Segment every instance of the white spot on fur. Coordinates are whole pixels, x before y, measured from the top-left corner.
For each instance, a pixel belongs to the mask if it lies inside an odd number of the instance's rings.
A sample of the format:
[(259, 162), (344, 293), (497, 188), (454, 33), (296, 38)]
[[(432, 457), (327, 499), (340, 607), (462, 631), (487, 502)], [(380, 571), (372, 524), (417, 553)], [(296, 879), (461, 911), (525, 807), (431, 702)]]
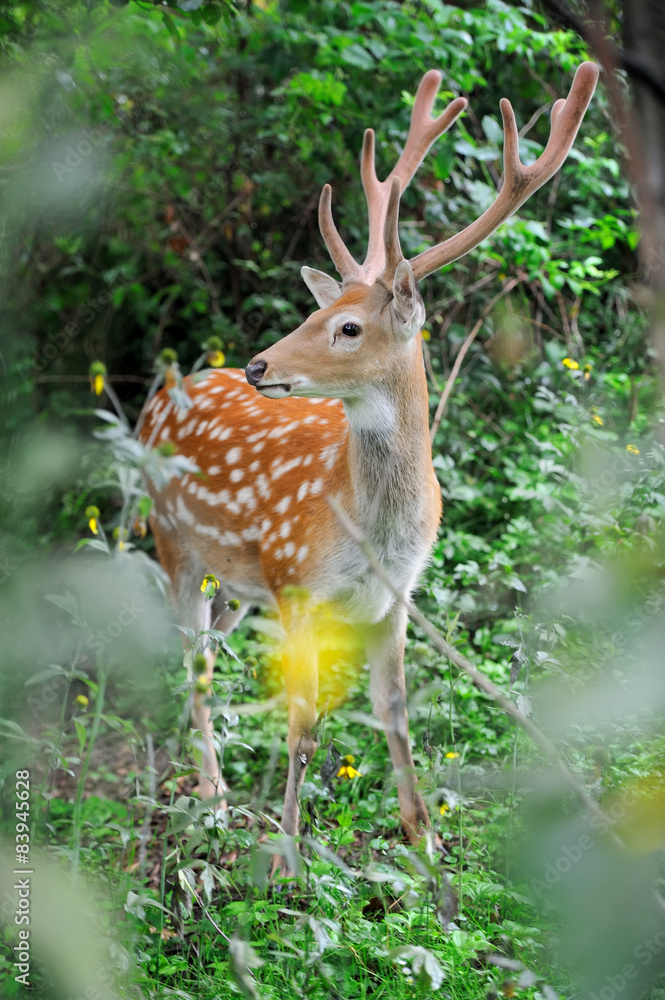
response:
[(195, 521), (195, 517), (189, 509), (185, 505), (181, 495), (176, 496), (176, 514), (179, 520), (188, 525), (193, 525)]
[(291, 421), (287, 423), (281, 423), (276, 427), (273, 428), (269, 433), (269, 438), (278, 438), (287, 434), (299, 426), (299, 421)]
[(245, 486), (239, 490), (236, 496), (237, 502), (251, 511), (256, 508), (256, 501), (253, 489), (251, 486)]
[(275, 506), (275, 510), (281, 514), (285, 514), (289, 507), (291, 502), (291, 496), (284, 496)]
[(260, 473), (256, 479), (256, 488), (260, 496), (267, 499), (271, 496), (271, 492), (268, 480), (264, 473)]
[(305, 544), (301, 546), (298, 550), (297, 556), (296, 558), (297, 562), (302, 562), (308, 554), (309, 550), (309, 546)]
[(297, 456), (294, 458), (281, 464), (275, 464), (279, 462), (277, 459), (271, 466), (271, 475), (274, 480), (280, 477), (298, 466), (302, 463), (302, 456)]
[(232, 482), (239, 482), (244, 476), (244, 470), (240, 468), (237, 468), (232, 470), (229, 477)]
[(242, 531), (242, 539), (245, 541), (256, 541), (260, 539), (261, 535), (260, 528), (256, 525), (252, 525), (252, 526)]
[(241, 457), (242, 450), (239, 446), (234, 448), (230, 449), (226, 456), (226, 460), (227, 464), (235, 464), (239, 462)]
[(289, 540), (284, 547), (284, 552), (287, 557), (292, 557), (295, 552), (295, 546), (293, 542)]
[(231, 546), (239, 546), (241, 543), (241, 537), (237, 533), (230, 531), (226, 531), (221, 535), (220, 542), (221, 544)]
[(221, 537), (219, 530), (215, 527), (211, 525), (207, 525), (199, 523), (194, 524), (194, 531), (198, 534), (205, 537), (209, 537), (219, 541)]
[(188, 422), (190, 423), (185, 424), (178, 430), (177, 435), (178, 440), (181, 440), (190, 435), (193, 431), (195, 427), (197, 422), (196, 418), (194, 418)]
[(280, 529), (280, 536), (284, 538), (288, 537), (290, 533), (291, 529), (291, 521), (287, 520), (282, 523)]
[(300, 484), (297, 495), (297, 501), (302, 501), (306, 496), (308, 492), (310, 483), (306, 481)]
[(339, 450), (340, 445), (339, 443), (335, 443), (322, 448), (319, 458), (325, 465), (326, 469), (331, 470), (334, 464)]

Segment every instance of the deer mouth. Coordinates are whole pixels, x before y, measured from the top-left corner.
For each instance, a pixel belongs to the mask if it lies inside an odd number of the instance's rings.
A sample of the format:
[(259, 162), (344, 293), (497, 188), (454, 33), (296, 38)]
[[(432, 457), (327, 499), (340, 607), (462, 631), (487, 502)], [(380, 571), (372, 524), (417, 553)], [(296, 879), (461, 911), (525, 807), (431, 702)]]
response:
[(262, 385), (257, 385), (256, 388), (263, 396), (273, 399), (278, 399), (286, 397), (290, 394), (292, 386), (286, 383), (272, 383), (274, 384)]

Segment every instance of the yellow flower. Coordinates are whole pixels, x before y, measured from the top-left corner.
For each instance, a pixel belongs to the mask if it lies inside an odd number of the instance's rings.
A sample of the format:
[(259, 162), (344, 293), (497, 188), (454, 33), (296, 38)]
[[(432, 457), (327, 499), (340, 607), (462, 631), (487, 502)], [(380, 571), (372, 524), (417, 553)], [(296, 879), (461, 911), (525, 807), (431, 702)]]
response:
[(98, 522), (99, 514), (100, 514), (99, 509), (95, 506), (90, 506), (85, 510), (85, 515), (88, 520), (88, 526), (92, 533), (96, 535), (99, 534)]
[(84, 709), (88, 708), (89, 700), (85, 695), (81, 694), (76, 697), (75, 701), (77, 705)]
[(337, 777), (351, 779), (362, 776), (360, 772), (350, 765), (344, 765), (337, 771)]
[(424, 341), (429, 342), (431, 338), (431, 336), (428, 330), (424, 329), (423, 329), (419, 332), (421, 332), (421, 336)]
[(599, 415), (595, 414), (592, 416), (592, 420), (599, 426), (604, 426), (604, 421)]
[(575, 370), (579, 369), (579, 365), (577, 361), (568, 357), (567, 357), (562, 360), (562, 364), (566, 367), (571, 370)]
[(89, 370), (90, 383), (91, 389), (96, 396), (100, 396), (104, 389), (104, 380), (107, 373), (106, 367), (102, 362), (96, 361), (91, 363)]
[(630, 454), (638, 455), (640, 454), (640, 450), (635, 446), (631, 444), (627, 444), (626, 449)]
[(355, 757), (350, 754), (342, 758), (345, 762), (340, 768), (337, 773), (337, 777), (351, 779), (362, 776), (361, 773), (352, 766), (355, 762)]
[(113, 532), (113, 539), (117, 541), (117, 545), (118, 551), (124, 551), (126, 547), (125, 543), (125, 539), (127, 536), (127, 530), (123, 527), (117, 526)]
[(587, 363), (584, 367), (584, 377), (585, 381), (589, 381), (591, 375), (592, 367), (591, 363)]
[(450, 759), (454, 759), (460, 757), (459, 753), (455, 752), (448, 752), (445, 754), (445, 758)]
[(206, 574), (203, 579), (200, 589), (205, 595), (207, 599), (211, 599), (219, 588), (220, 584), (218, 579), (212, 574)]
[(220, 350), (211, 350), (207, 356), (207, 361), (210, 367), (217, 368), (222, 367), (225, 362), (225, 354)]
[(168, 389), (179, 386), (181, 379), (177, 353), (172, 349), (166, 348), (161, 351), (157, 361), (157, 369), (163, 373), (165, 382), (165, 387)]
[(449, 810), (449, 808), (448, 804), (444, 802), (440, 805), (439, 810), (439, 811), (442, 816), (446, 814)]
[(138, 537), (145, 538), (147, 534), (147, 523), (144, 517), (137, 516), (134, 521), (133, 526), (133, 534)]
[(211, 679), (207, 675), (203, 673), (199, 675), (195, 684), (195, 690), (199, 693), (206, 693), (209, 691), (211, 684)]

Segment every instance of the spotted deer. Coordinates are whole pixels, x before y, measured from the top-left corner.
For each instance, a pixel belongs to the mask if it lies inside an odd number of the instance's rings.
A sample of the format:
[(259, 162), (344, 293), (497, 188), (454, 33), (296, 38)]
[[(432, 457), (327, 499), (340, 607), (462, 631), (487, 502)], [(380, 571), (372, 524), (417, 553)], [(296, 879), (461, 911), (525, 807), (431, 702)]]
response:
[[(322, 607), (355, 630), (367, 652), (372, 707), (386, 735), (397, 784), (401, 823), (410, 841), (416, 843), (430, 821), (418, 789), (409, 738), (403, 659), (407, 616), (405, 606), (373, 573), (363, 551), (343, 527), (327, 498), (331, 497), (363, 534), (398, 592), (406, 596), (413, 590), (434, 542), (441, 513), (440, 491), (432, 464), (428, 425), (428, 394), (419, 334), (426, 315), (417, 282), (465, 254), (489, 236), (559, 169), (570, 150), (597, 81), (597, 66), (587, 62), (579, 66), (568, 97), (553, 104), (550, 139), (537, 161), (526, 167), (519, 160), (518, 134), (510, 101), (502, 99), (504, 180), (494, 203), (469, 227), (407, 261), (400, 250), (398, 215), (400, 198), (432, 144), (466, 108), (467, 100), (458, 97), (435, 119), (431, 113), (443, 74), (429, 70), (419, 85), (404, 151), (384, 182), (376, 179), (373, 130), (365, 131), (360, 165), (369, 221), (368, 249), (362, 265), (351, 256), (332, 220), (330, 185), (323, 187), (319, 208), (319, 229), (342, 281), (305, 266), (301, 273), (319, 308), (296, 330), (252, 359), (245, 370), (212, 370), (184, 380), (193, 408), (180, 410), (164, 388), (147, 410), (142, 440), (170, 441), (201, 470), (155, 490), (152, 525), (161, 562), (169, 576), (182, 623), (198, 631), (212, 625), (228, 634), (253, 604), (278, 608), (285, 635), (282, 660), (288, 706), (288, 772), (282, 822), (285, 834), (298, 834), (300, 787), (316, 746), (318, 674), (317, 617)], [(198, 694), (192, 714), (203, 745), (200, 792), (204, 799), (224, 792), (206, 697)], [(216, 598), (208, 602), (200, 589), (202, 577), (209, 572), (221, 582)], [(212, 677), (214, 655), (208, 650), (207, 673)], [(232, 597), (240, 603), (235, 611), (226, 605)], [(293, 589), (309, 598), (293, 601)]]

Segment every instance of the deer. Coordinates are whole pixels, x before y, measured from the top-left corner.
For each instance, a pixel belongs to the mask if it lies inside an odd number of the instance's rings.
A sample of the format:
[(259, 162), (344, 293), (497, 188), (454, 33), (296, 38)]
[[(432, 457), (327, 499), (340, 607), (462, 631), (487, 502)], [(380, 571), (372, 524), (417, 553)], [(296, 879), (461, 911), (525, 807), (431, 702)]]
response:
[[(304, 265), (300, 272), (318, 307), (298, 328), (251, 359), (244, 370), (219, 368), (192, 375), (182, 382), (192, 408), (181, 408), (164, 387), (148, 405), (141, 435), (143, 442), (171, 442), (201, 470), (172, 480), (161, 489), (149, 485), (154, 504), (150, 520), (159, 558), (169, 577), (180, 622), (198, 632), (215, 627), (228, 635), (252, 605), (277, 608), (284, 632), (281, 655), (288, 711), (288, 767), (281, 830), (293, 838), (299, 833), (299, 791), (317, 746), (318, 624), (322, 608), (355, 632), (365, 652), (373, 712), (386, 736), (396, 782), (401, 824), (407, 839), (415, 846), (430, 827), (428, 812), (418, 788), (409, 734), (404, 666), (407, 605), (435, 541), (442, 511), (441, 492), (432, 464), (427, 380), (420, 339), (426, 312), (418, 284), (431, 273), (459, 259), (485, 240), (561, 167), (571, 148), (599, 78), (597, 65), (587, 61), (578, 67), (568, 97), (552, 104), (550, 137), (538, 160), (526, 167), (520, 162), (518, 132), (511, 102), (502, 99), (504, 180), (493, 204), (465, 229), (406, 260), (401, 251), (398, 224), (400, 198), (430, 148), (468, 106), (465, 97), (456, 97), (436, 118), (431, 115), (443, 74), (431, 69), (419, 82), (404, 150), (387, 178), (379, 182), (375, 168), (375, 132), (365, 130), (359, 169), (368, 212), (368, 245), (362, 265), (350, 254), (333, 220), (330, 185), (324, 185), (319, 202), (319, 230), (341, 280)], [(207, 696), (199, 691), (192, 707), (193, 726), (200, 731), (201, 762), (198, 788), (201, 799), (225, 803), (227, 788), (221, 773)], [(341, 511), (357, 527), (394, 586), (381, 581), (335, 511)], [(201, 591), (201, 578), (212, 573), (220, 585), (211, 601)], [(215, 654), (207, 648), (205, 677), (212, 681)]]

